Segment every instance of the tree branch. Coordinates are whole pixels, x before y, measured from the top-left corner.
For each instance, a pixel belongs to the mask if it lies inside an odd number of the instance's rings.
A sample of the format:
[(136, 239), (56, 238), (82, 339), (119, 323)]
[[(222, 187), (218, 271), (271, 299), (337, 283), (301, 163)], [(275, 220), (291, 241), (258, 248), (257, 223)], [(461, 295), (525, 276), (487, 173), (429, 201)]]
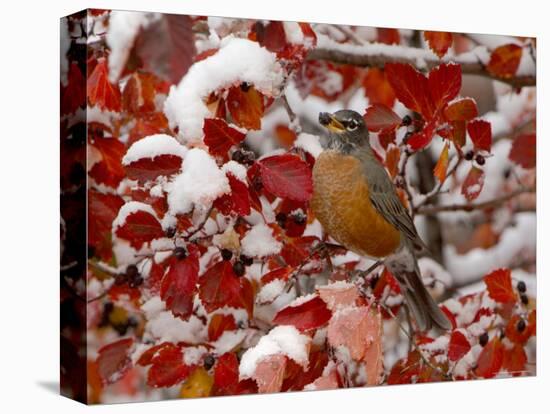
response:
[[(410, 47), (372, 44), (367, 46), (373, 46), (370, 52), (368, 47), (363, 46), (345, 45), (346, 48), (338, 49), (339, 44), (334, 42), (334, 48), (321, 46), (308, 52), (307, 58), (311, 60), (326, 60), (342, 64), (349, 64), (362, 67), (382, 67), (387, 63), (392, 62), (407, 63), (421, 70), (429, 70), (437, 66), (443, 62), (452, 61), (460, 65), (463, 73), (483, 76), (506, 83), (516, 88), (527, 86), (536, 86), (536, 76), (515, 76), (508, 78), (501, 78), (490, 73), (484, 64), (479, 60), (477, 62), (462, 60), (458, 57), (452, 59), (440, 60), (427, 54), (423, 54), (424, 50)], [(425, 67), (421, 67), (418, 63), (419, 59), (425, 61)], [(399, 55), (396, 52), (398, 47), (400, 51)], [(329, 43), (325, 41), (322, 43)]]
[(521, 188), (497, 198), (485, 202), (465, 204), (456, 204), (436, 206), (423, 206), (418, 208), (416, 212), (417, 214), (430, 215), (441, 212), (456, 211), (463, 211), (470, 212), (476, 210), (481, 210), (498, 207), (510, 200), (522, 194), (528, 193), (532, 193), (536, 191), (536, 187), (529, 187), (527, 188)]

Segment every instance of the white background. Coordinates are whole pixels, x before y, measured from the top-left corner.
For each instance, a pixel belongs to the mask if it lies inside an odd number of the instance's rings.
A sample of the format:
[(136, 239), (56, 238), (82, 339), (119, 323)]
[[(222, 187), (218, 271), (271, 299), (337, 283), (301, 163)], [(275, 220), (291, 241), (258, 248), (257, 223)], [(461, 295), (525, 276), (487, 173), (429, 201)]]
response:
[(518, 0), (510, 3), (500, 0), (451, 1), (387, 0), (304, 1), (188, 0), (121, 0), (101, 1), (61, 0), (38, 2), (15, 0), (3, 3), (0, 27), (0, 170), (0, 410), (5, 413), (32, 412), (78, 413), (87, 410), (135, 414), (157, 412), (217, 413), (258, 411), (262, 413), (339, 412), (363, 413), (398, 412), (446, 413), (541, 412), (550, 390), (548, 348), (549, 267), (545, 257), (548, 253), (548, 186), (538, 185), (538, 250), (539, 254), (538, 269), (538, 376), (534, 378), (422, 385), (414, 385), (268, 396), (251, 396), (94, 407), (90, 409), (57, 395), (58, 369), (58, 230), (58, 173), (59, 17), (87, 7), (131, 9), (196, 14), (312, 21), (377, 26), (537, 36), (538, 54), (538, 169), (539, 185), (548, 176), (550, 167), (543, 165), (548, 154), (548, 127), (543, 124), (548, 118), (548, 11), (544, 10), (544, 1)]

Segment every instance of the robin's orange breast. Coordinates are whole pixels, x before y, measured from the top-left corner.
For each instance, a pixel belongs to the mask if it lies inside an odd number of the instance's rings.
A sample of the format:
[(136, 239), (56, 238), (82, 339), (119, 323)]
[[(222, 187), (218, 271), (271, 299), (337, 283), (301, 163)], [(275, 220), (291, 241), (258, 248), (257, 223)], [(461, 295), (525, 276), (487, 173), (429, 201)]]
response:
[(352, 156), (341, 154), (335, 151), (324, 151), (316, 161), (313, 171), (314, 192), (311, 203), (312, 210), (328, 234), (345, 247), (359, 254), (377, 258), (382, 258), (392, 253), (398, 248), (401, 238), (400, 232), (388, 222), (376, 211), (369, 198), (369, 190), (365, 176), (362, 172), (360, 160)]

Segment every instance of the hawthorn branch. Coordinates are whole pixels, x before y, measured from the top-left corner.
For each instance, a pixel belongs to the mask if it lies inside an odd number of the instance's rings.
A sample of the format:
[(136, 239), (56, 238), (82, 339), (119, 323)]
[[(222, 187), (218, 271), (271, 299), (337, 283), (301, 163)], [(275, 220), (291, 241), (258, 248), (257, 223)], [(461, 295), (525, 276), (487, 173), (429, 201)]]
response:
[(301, 124), (300, 126), (299, 120), (296, 114), (292, 109), (285, 94), (283, 93), (281, 97), (282, 102), (285, 109), (288, 115), (290, 121), (290, 125), (293, 131), (297, 134), (301, 133), (302, 131)]
[(521, 188), (504, 195), (488, 201), (477, 203), (455, 204), (435, 206), (424, 206), (417, 208), (416, 214), (427, 215), (432, 215), (440, 212), (459, 211), (471, 212), (477, 210), (483, 210), (498, 207), (512, 199), (523, 194), (530, 193), (534, 193), (537, 189), (534, 187), (529, 187), (525, 188)]
[[(424, 51), (423, 49), (401, 46), (392, 48), (390, 45), (382, 45), (374, 44), (375, 47), (372, 53), (366, 47), (356, 46), (356, 49), (349, 48), (343, 49), (322, 46), (308, 52), (307, 59), (312, 60), (324, 60), (342, 64), (349, 64), (362, 67), (376, 67), (380, 68), (384, 67), (385, 63), (402, 63), (409, 64), (421, 70), (429, 70), (448, 60), (440, 60), (429, 55), (418, 56), (418, 53)], [(488, 78), (506, 83), (516, 88), (536, 85), (536, 76), (514, 76), (507, 78), (502, 78), (494, 75), (487, 70), (486, 66), (479, 59), (477, 62), (461, 60), (456, 58), (451, 61), (460, 65), (463, 74), (469, 74), (483, 76)], [(425, 67), (418, 64), (419, 57), (425, 62)], [(397, 49), (401, 52), (399, 54), (395, 53)], [(388, 46), (386, 49), (381, 46)]]
[(439, 182), (434, 188), (433, 190), (426, 194), (424, 198), (418, 205), (414, 206), (414, 210), (417, 211), (422, 207), (429, 203), (437, 196), (442, 193), (442, 189), (445, 183), (456, 171), (458, 167), (461, 163), (463, 159), (462, 157), (459, 157), (452, 167), (448, 171), (443, 181)]

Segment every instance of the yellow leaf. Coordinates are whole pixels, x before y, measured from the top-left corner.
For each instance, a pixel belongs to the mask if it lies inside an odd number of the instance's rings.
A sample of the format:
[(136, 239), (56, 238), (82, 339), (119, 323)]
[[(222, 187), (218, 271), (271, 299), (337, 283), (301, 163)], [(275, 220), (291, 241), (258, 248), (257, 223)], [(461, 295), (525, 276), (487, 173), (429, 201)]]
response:
[(447, 142), (446, 142), (444, 147), (441, 153), (438, 161), (434, 169), (434, 175), (439, 181), (441, 184), (445, 180), (447, 172), (449, 161), (449, 146)]
[(185, 383), (182, 384), (180, 391), (180, 398), (195, 398), (206, 397), (210, 395), (213, 384), (213, 378), (203, 367), (199, 367), (191, 374)]

